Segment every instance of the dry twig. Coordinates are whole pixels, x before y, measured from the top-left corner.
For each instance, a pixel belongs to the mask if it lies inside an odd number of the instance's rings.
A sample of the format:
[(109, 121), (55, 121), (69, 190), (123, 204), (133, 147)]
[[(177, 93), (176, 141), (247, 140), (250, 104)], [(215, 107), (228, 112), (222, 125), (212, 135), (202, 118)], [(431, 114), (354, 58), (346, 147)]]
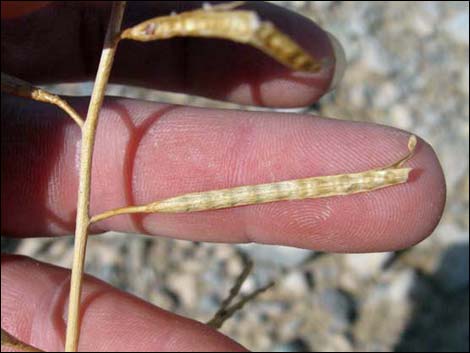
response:
[(221, 304), (219, 309), (216, 313), (212, 319), (207, 322), (207, 325), (215, 329), (221, 328), (224, 322), (231, 317), (238, 311), (241, 310), (244, 305), (255, 298), (262, 293), (266, 291), (273, 286), (274, 286), (274, 282), (271, 282), (264, 286), (256, 290), (250, 294), (244, 297), (239, 301), (232, 305), (230, 305), (234, 299), (240, 291), (243, 284), (252, 270), (254, 264), (250, 261), (247, 261), (242, 272), (237, 279), (234, 285), (231, 289), (228, 296)]
[(2, 72), (1, 75), (1, 91), (7, 93), (17, 96), (51, 104), (58, 106), (61, 109), (75, 121), (79, 127), (83, 127), (84, 122), (78, 113), (64, 100), (58, 96), (51, 93), (43, 89), (35, 87), (28, 83), (15, 77), (6, 74)]

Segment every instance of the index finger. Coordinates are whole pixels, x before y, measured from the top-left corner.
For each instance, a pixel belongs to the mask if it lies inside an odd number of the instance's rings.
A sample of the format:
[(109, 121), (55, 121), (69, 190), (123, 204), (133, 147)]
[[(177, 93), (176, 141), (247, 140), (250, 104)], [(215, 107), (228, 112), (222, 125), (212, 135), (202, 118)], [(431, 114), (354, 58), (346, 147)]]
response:
[[(409, 134), (392, 128), (302, 115), (225, 111), (161, 105), (153, 103), (120, 99), (108, 99), (105, 103), (97, 133), (92, 180), (92, 214), (119, 207), (146, 203), (190, 192), (325, 175), (358, 172), (387, 165), (406, 155)], [(114, 230), (155, 234), (200, 241), (269, 243), (331, 251), (382, 251), (402, 248), (416, 243), (430, 234), (441, 216), (445, 198), (445, 185), (441, 167), (431, 147), (420, 139), (415, 156), (406, 164), (420, 172), (407, 183), (367, 193), (311, 200), (279, 202), (213, 211), (178, 214), (124, 215), (107, 219), (95, 225), (93, 231)], [(34, 109), (23, 108), (19, 117), (12, 113), (8, 101), (15, 106), (17, 98), (2, 100), (2, 163), (1, 224), (4, 233), (27, 235), (65, 234), (73, 231), (78, 179), (76, 157), (79, 150), (80, 133), (72, 121), (59, 118), (51, 107), (33, 103)], [(85, 110), (86, 100), (79, 100), (73, 105)]]

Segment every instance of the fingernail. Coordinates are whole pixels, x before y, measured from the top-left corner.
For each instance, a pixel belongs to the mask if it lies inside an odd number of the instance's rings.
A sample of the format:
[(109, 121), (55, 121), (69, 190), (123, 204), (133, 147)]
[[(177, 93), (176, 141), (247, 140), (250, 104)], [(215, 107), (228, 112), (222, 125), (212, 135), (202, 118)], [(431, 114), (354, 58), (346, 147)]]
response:
[(342, 80), (345, 72), (347, 62), (345, 53), (343, 48), (341, 44), (335, 36), (329, 32), (326, 32), (331, 42), (333, 49), (335, 57), (335, 69), (332, 81), (331, 82), (328, 91), (329, 92), (335, 89)]

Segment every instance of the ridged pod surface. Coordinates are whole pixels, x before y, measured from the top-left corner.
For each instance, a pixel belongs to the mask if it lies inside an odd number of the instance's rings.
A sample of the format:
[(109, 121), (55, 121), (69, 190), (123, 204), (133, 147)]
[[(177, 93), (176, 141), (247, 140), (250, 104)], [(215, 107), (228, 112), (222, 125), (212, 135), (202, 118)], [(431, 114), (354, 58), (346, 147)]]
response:
[(232, 10), (244, 4), (240, 2), (223, 4), (173, 15), (158, 17), (145, 21), (124, 31), (120, 35), (121, 39), (130, 39), (140, 41), (150, 41), (167, 39), (175, 37), (204, 37), (225, 39), (246, 44), (252, 45), (286, 66), (296, 71), (316, 72), (321, 69), (321, 63), (310, 55), (288, 36), (283, 33), (270, 22), (266, 21), (261, 21), (255, 12), (247, 10)]
[(410, 136), (408, 143), (409, 151), (407, 155), (391, 165), (381, 168), (369, 170), (363, 172), (325, 176), (321, 176), (262, 184), (240, 186), (231, 188), (189, 193), (169, 198), (144, 205), (124, 207), (105, 212), (92, 218), (91, 222), (96, 222), (119, 214), (138, 213), (176, 213), (204, 211), (281, 201), (311, 199), (336, 196), (341, 196), (371, 191), (407, 182), (411, 168), (401, 168), (413, 155), (417, 142), (416, 136)]

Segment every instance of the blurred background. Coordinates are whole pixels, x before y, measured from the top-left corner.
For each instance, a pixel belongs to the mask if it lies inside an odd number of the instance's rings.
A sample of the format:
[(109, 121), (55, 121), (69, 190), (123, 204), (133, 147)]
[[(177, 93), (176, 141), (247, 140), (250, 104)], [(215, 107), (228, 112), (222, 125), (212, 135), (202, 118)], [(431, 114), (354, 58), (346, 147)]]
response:
[[(277, 284), (224, 324), (222, 331), (250, 349), (259, 351), (469, 351), (469, 173), (469, 2), (411, 2), (271, 1), (310, 18), (337, 37), (343, 46), (347, 59), (347, 70), (340, 85), (315, 105), (296, 111), (344, 119), (374, 122), (412, 131), (430, 142), (437, 152), (446, 175), (448, 195), (445, 213), (433, 235), (415, 247), (398, 252), (365, 254), (329, 254), (276, 246), (205, 244), (128, 234), (109, 233), (91, 238), (88, 245), (87, 272), (168, 310), (202, 321), (210, 320), (242, 270), (245, 258), (255, 261), (255, 269), (242, 287), (242, 293), (248, 293), (272, 280)], [(65, 267), (71, 266), (73, 238), (65, 237), (60, 239), (32, 239), (15, 242), (2, 238), (2, 252), (12, 251)], [(162, 101), (216, 107), (239, 108), (238, 106), (192, 97), (112, 85), (110, 94)], [(88, 95), (92, 84), (47, 86), (53, 91), (71, 94)]]

